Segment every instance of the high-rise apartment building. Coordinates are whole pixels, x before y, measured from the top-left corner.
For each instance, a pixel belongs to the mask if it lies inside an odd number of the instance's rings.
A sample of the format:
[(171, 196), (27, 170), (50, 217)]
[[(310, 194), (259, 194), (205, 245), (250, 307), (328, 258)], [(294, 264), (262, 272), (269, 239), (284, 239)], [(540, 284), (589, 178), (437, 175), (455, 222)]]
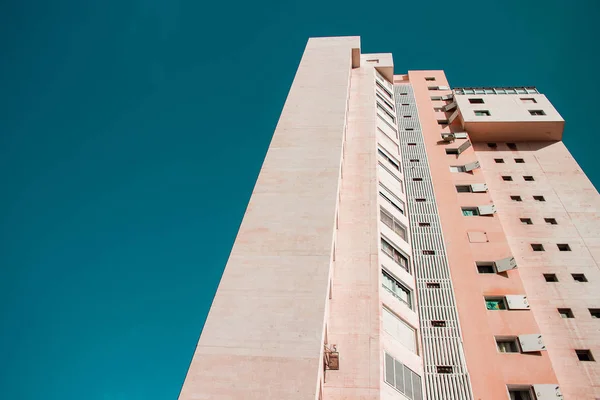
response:
[(561, 141), (565, 122), (545, 96), (533, 87), (450, 88), (443, 71), (414, 71), (394, 76), (392, 54), (361, 54), (359, 37), (310, 38), (287, 99), (180, 394), (180, 399), (325, 400), (359, 399), (464, 400), (597, 400), (600, 396), (600, 254), (600, 196)]

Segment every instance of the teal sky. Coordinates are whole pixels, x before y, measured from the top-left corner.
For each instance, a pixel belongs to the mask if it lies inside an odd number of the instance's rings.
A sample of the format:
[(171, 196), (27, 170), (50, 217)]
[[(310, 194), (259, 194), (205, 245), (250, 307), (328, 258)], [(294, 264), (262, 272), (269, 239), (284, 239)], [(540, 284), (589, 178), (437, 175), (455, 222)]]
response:
[(361, 35), (363, 52), (393, 52), (397, 74), (412, 69), (444, 69), (452, 86), (534, 85), (546, 94), (566, 120), (565, 143), (597, 187), (600, 182), (600, 165), (597, 158), (597, 121), (599, 54), (598, 50), (600, 2), (547, 0), (362, 2), (354, 1), (313, 1), (213, 2), (182, 0), (128, 0), (80, 1), (4, 0), (0, 5), (0, 166), (2, 186), (0, 204), (0, 399), (164, 400), (176, 399), (241, 219), (306, 42), (309, 36)]

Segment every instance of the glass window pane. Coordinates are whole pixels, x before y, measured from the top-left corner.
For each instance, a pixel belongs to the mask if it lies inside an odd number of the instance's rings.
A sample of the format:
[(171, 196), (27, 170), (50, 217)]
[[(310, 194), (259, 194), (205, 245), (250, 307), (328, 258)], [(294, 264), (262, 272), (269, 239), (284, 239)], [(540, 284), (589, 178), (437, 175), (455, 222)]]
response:
[[(404, 365), (397, 361), (395, 361), (396, 375), (396, 385), (395, 387), (400, 391), (404, 393), (406, 384), (405, 377), (403, 373), (404, 369)], [(409, 386), (410, 384), (410, 379), (408, 382)]]
[(404, 391), (405, 395), (411, 399), (413, 398), (413, 392), (411, 380), (412, 371), (404, 366), (404, 371), (405, 389)]
[(395, 382), (394, 381), (394, 360), (389, 354), (385, 353), (385, 381), (393, 386), (394, 386)]

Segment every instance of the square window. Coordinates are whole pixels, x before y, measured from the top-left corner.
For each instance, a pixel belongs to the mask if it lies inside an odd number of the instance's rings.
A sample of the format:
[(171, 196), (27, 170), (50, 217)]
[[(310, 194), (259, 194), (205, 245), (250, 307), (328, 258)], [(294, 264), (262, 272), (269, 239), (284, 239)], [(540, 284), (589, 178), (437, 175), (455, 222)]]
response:
[(529, 104), (534, 104), (538, 102), (533, 98), (521, 98), (522, 103)]
[(571, 309), (569, 308), (558, 308), (557, 310), (562, 318), (566, 319), (570, 318), (574, 318), (574, 315)]
[(545, 200), (544, 196), (533, 196), (533, 199), (536, 201), (545, 202)]
[(483, 274), (495, 274), (496, 272), (493, 263), (489, 262), (476, 262), (477, 269), (478, 273)]
[(520, 158), (516, 158), (514, 159), (515, 163), (525, 163), (524, 159)]
[(458, 155), (459, 153), (458, 148), (446, 148), (445, 150), (446, 154)]
[(486, 309), (489, 310), (506, 310), (507, 308), (505, 300), (503, 297), (485, 297)]
[(463, 217), (464, 216), (478, 216), (479, 214), (479, 210), (475, 207), (461, 207)]
[(487, 144), (489, 148), (497, 148), (497, 144), (495, 143), (489, 143)]
[(513, 181), (512, 177), (510, 176), (502, 176), (503, 181)]
[(523, 179), (526, 181), (534, 181), (534, 180), (533, 176), (523, 176)]
[(520, 218), (521, 223), (527, 225), (531, 225), (533, 224), (531, 219), (529, 218)]
[(519, 348), (515, 338), (496, 338), (497, 347), (499, 352), (504, 353), (519, 353)]
[(531, 246), (534, 252), (535, 251), (545, 251), (543, 245), (541, 244), (531, 244)]
[(590, 350), (588, 349), (576, 349), (575, 351), (579, 361), (595, 361), (593, 356)]
[(471, 188), (470, 185), (456, 185), (456, 189), (458, 193), (469, 193), (471, 192)]
[(520, 389), (509, 389), (509, 395), (510, 400), (534, 400), (534, 398), (532, 394), (531, 395), (531, 391), (532, 390), (519, 388)]
[(441, 287), (440, 283), (434, 282), (428, 282), (427, 284), (426, 282), (426, 287), (429, 288), (439, 288)]
[(507, 147), (512, 150), (517, 150), (517, 147), (515, 143), (506, 143)]
[(558, 247), (560, 251), (571, 251), (569, 244), (557, 244), (557, 248)]
[(449, 168), (450, 172), (456, 173), (461, 172), (466, 172), (465, 166), (450, 166)]
[(442, 374), (450, 374), (454, 371), (453, 370), (452, 366), (437, 366), (436, 369), (437, 373)]
[(542, 116), (546, 115), (544, 111), (542, 110), (529, 110), (529, 113), (533, 116)]
[(475, 116), (491, 116), (491, 114), (489, 110), (475, 110), (474, 112)]
[(428, 81), (434, 81), (436, 80), (435, 77), (425, 77), (425, 80)]
[(438, 125), (448, 125), (449, 123), (449, 121), (447, 120), (437, 120)]
[(468, 99), (470, 104), (484, 104), (484, 100), (481, 98), (470, 98)]
[(548, 224), (553, 225), (557, 225), (557, 223), (556, 219), (552, 218), (544, 218), (544, 221)]
[(496, 158), (494, 159), (495, 163), (504, 163), (504, 160), (501, 158)]
[(543, 274), (544, 278), (546, 282), (558, 282), (558, 278), (557, 278), (556, 274)]
[(600, 319), (600, 308), (591, 308), (593, 309), (588, 309), (592, 318), (596, 319)]
[(585, 283), (583, 282), (588, 282), (588, 281), (584, 274), (576, 273), (578, 274), (571, 274), (573, 278), (575, 281)]
[(446, 321), (438, 320), (432, 320), (431, 323), (432, 327), (446, 327)]
[(521, 202), (522, 200), (521, 196), (510, 196), (511, 200), (514, 201)]

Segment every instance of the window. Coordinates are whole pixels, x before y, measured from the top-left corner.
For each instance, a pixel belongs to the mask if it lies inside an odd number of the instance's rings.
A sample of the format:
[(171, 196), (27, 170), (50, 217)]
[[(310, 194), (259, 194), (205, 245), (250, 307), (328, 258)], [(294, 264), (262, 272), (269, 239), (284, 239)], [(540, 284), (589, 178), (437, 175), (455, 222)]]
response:
[(561, 251), (571, 251), (571, 249), (569, 245), (567, 244), (557, 244), (558, 249)]
[(431, 250), (422, 250), (422, 254), (425, 255), (435, 255), (435, 251)]
[(419, 182), (423, 181), (423, 178), (412, 178), (412, 181)]
[(531, 219), (529, 218), (520, 218), (521, 223), (527, 225), (531, 225), (533, 224)]
[(391, 311), (385, 307), (383, 307), (383, 330), (388, 333), (404, 346), (413, 352), (417, 354), (416, 330)]
[(409, 161), (412, 163), (417, 163), (421, 161), (418, 159), (410, 159)]
[(461, 172), (466, 172), (465, 166), (449, 166), (450, 172), (456, 173)]
[(395, 209), (404, 215), (404, 209), (405, 205), (403, 201), (396, 196), (386, 187), (381, 183), (379, 183), (380, 187), (379, 193), (382, 199), (384, 199), (388, 203)]
[(592, 318), (596, 319), (600, 319), (600, 308), (595, 308), (591, 309), (588, 309)]
[(464, 216), (478, 216), (479, 214), (479, 210), (475, 207), (461, 207), (463, 217)]
[(544, 218), (544, 221), (548, 224), (553, 225), (557, 225), (557, 223), (556, 219), (552, 218)]
[(487, 144), (489, 148), (495, 148), (493, 149), (497, 148), (497, 144), (495, 143), (489, 143)]
[(390, 91), (381, 84), (380, 82), (376, 81), (376, 83), (377, 87), (383, 91), (389, 99), (392, 99), (392, 95)]
[(520, 158), (516, 158), (514, 159), (515, 163), (525, 163), (524, 159)]
[(534, 104), (538, 102), (533, 98), (521, 98), (522, 103), (529, 104)]
[(445, 150), (446, 154), (453, 154), (458, 155), (459, 153), (458, 148), (446, 148)]
[(397, 249), (386, 240), (383, 238), (381, 238), (382, 251), (391, 258), (399, 265), (403, 268), (410, 273), (407, 256), (405, 256)]
[(437, 123), (440, 125), (448, 125), (449, 123), (449, 121), (447, 120), (437, 120)]
[(574, 280), (578, 282), (585, 283), (583, 282), (588, 282), (588, 281), (584, 274), (577, 273), (575, 274), (571, 274)]
[(386, 352), (385, 355), (385, 382), (390, 385), (403, 394), (410, 400), (422, 400), (422, 388), (421, 377)]
[(558, 278), (557, 278), (556, 274), (543, 274), (544, 278), (546, 282), (558, 282)]
[(412, 131), (415, 129), (413, 128), (408, 127), (404, 129), (406, 130), (404, 131)]
[(495, 163), (504, 163), (504, 160), (501, 158), (496, 158), (494, 159)]
[(491, 114), (489, 110), (475, 110), (474, 112), (475, 116), (491, 116)]
[(428, 90), (439, 90), (438, 86), (430, 86), (429, 85)]
[(487, 262), (476, 262), (478, 273), (483, 274), (495, 274), (496, 272), (493, 263)]
[(506, 143), (507, 147), (512, 150), (517, 150), (517, 147), (515, 143)]
[(574, 318), (574, 315), (571, 309), (569, 308), (558, 308), (557, 310), (562, 318), (566, 319), (569, 318)]
[(426, 199), (424, 198), (416, 198), (415, 201), (418, 202), (426, 202)]
[(400, 169), (399, 162), (389, 155), (384, 151), (382, 149), (378, 148), (378, 154), (384, 158), (393, 168), (399, 171), (400, 171)]
[(447, 326), (446, 321), (440, 320), (432, 320), (431, 323), (432, 327), (445, 327)]
[(576, 349), (575, 351), (579, 361), (595, 361), (591, 352), (589, 349), (582, 349), (580, 350)]
[(502, 297), (485, 297), (485, 302), (487, 310), (506, 310), (507, 308), (505, 299)]
[(502, 176), (503, 181), (513, 181), (512, 177), (510, 176)]
[(523, 179), (526, 181), (534, 181), (534, 180), (533, 176), (523, 176)]
[(531, 389), (524, 389), (521, 388), (517, 389), (509, 389), (510, 400), (534, 400), (534, 398), (531, 393)]
[(521, 202), (522, 200), (523, 199), (519, 196), (510, 196), (511, 200), (514, 201)]
[(444, 109), (440, 107), (434, 107), (434, 111), (437, 112), (444, 112)]
[(456, 189), (458, 193), (470, 193), (471, 191), (471, 186), (469, 185), (456, 185)]
[(484, 104), (484, 100), (481, 98), (470, 98), (468, 99), (470, 104)]
[(504, 353), (519, 353), (519, 347), (517, 343), (516, 338), (496, 338), (497, 347), (499, 352)]
[(545, 200), (544, 196), (533, 196), (533, 199), (536, 201), (545, 202)]
[(412, 298), (411, 291), (396, 279), (390, 274), (386, 271), (382, 269), (382, 286), (398, 299), (407, 305), (412, 309)]
[(452, 366), (437, 366), (436, 369), (437, 373), (442, 374), (440, 373), (446, 374), (450, 374), (454, 371), (453, 370)]
[(385, 115), (391, 119), (391, 121), (395, 123), (396, 121), (396, 119), (392, 113), (391, 113), (378, 102), (377, 103), (377, 109), (381, 110)]
[(426, 287), (429, 288), (439, 288), (441, 287), (440, 283), (434, 282), (428, 282), (427, 284), (426, 282)]
[(404, 240), (406, 240), (406, 228), (395, 218), (389, 213), (382, 208), (380, 208), (380, 218), (382, 222), (400, 236)]
[(432, 96), (429, 98), (433, 101), (441, 101), (442, 99), (442, 97), (440, 96)]
[(416, 146), (416, 143), (407, 143), (408, 146)]
[(430, 223), (424, 222), (419, 222), (419, 227), (429, 227), (431, 226)]
[(404, 115), (403, 118), (412, 118), (412, 116), (410, 115)]
[(394, 107), (393, 104), (388, 101), (382, 96), (377, 92), (376, 93), (376, 97), (381, 100), (384, 104), (388, 106), (390, 110), (394, 111)]
[(533, 116), (542, 116), (546, 115), (544, 111), (542, 110), (529, 110), (529, 113)]
[(425, 80), (428, 81), (434, 81), (436, 80), (435, 77), (425, 77)]
[(545, 251), (543, 245), (541, 244), (531, 244), (531, 246), (534, 252), (535, 251)]
[(409, 103), (403, 103), (400, 105), (405, 106), (409, 106)]

